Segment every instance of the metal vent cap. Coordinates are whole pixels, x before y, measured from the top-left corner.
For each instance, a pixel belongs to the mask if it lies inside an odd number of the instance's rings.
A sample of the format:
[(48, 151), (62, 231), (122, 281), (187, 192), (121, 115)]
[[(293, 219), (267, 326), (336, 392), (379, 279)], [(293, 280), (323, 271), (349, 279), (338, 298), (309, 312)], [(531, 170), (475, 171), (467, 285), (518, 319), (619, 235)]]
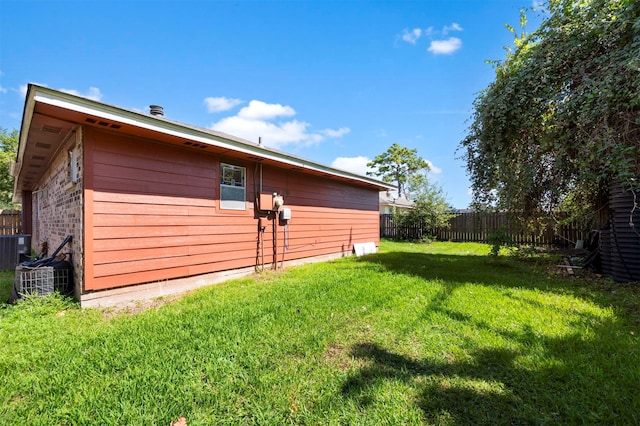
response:
[(151, 115), (160, 116), (164, 116), (164, 114), (163, 107), (158, 105), (150, 105), (150, 113)]

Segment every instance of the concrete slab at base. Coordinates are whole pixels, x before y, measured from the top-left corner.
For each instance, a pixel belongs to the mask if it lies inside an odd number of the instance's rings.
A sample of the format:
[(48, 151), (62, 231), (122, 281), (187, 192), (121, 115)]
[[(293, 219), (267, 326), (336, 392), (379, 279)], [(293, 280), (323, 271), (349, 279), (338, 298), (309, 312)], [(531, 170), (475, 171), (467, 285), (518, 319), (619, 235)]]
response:
[[(80, 300), (81, 308), (101, 308), (118, 307), (137, 302), (184, 293), (188, 291), (234, 279), (240, 278), (257, 273), (254, 266), (245, 268), (212, 273), (189, 277), (168, 280), (88, 293), (82, 294)], [(293, 260), (284, 262), (284, 267), (295, 266), (310, 263), (314, 263), (332, 260), (351, 255), (350, 251)], [(271, 264), (264, 264), (265, 271), (271, 269)], [(278, 268), (283, 266), (278, 262)]]

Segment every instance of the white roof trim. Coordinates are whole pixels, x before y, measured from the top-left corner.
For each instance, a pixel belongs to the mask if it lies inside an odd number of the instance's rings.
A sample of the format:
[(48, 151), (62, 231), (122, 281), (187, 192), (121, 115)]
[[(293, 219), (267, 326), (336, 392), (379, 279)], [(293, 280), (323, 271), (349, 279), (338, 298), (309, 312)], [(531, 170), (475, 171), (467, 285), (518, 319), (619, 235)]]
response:
[(36, 102), (50, 105), (138, 127), (169, 135), (187, 139), (210, 145), (272, 160), (303, 169), (311, 170), (384, 188), (396, 188), (394, 186), (382, 181), (324, 165), (271, 149), (252, 144), (252, 142), (226, 134), (198, 128), (145, 114), (124, 109), (63, 92), (35, 85), (30, 85), (25, 108), (25, 117), (29, 112), (29, 122), (33, 112), (33, 108)]

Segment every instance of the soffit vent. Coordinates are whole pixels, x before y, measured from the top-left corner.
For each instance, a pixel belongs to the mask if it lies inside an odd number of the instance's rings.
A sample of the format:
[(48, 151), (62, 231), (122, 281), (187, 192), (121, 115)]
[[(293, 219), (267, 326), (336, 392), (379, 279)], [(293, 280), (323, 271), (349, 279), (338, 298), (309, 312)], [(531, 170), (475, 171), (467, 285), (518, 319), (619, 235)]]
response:
[(49, 149), (51, 148), (51, 144), (40, 142), (36, 142), (35, 145), (36, 147), (45, 149)]
[(99, 121), (95, 119), (91, 118), (87, 118), (86, 117), (85, 122), (92, 124), (97, 124), (104, 127), (109, 127), (115, 129), (120, 129), (122, 126), (118, 124), (111, 123), (104, 121)]
[(47, 133), (56, 134), (60, 134), (62, 130), (62, 128), (52, 126), (44, 125), (41, 127), (41, 131)]
[(184, 142), (184, 146), (185, 145), (196, 148), (206, 149), (208, 145), (196, 143), (195, 142), (191, 142), (187, 141), (188, 142)]

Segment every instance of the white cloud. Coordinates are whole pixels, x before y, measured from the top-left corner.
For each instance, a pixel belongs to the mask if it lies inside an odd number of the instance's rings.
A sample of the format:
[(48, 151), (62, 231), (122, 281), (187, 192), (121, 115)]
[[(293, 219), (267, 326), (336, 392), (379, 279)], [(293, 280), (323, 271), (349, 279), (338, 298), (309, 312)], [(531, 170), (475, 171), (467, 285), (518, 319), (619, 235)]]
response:
[(374, 170), (366, 166), (371, 160), (366, 157), (362, 156), (358, 156), (356, 157), (338, 157), (332, 162), (331, 166), (335, 168), (347, 171), (364, 176), (368, 172)]
[(302, 122), (295, 120), (282, 123), (273, 123), (261, 120), (253, 120), (238, 116), (231, 116), (223, 119), (211, 125), (212, 129), (244, 138), (257, 143), (260, 137), (264, 144), (273, 147), (279, 147), (294, 143), (299, 143), (304, 145), (308, 145), (318, 141), (319, 135), (315, 135), (315, 138), (307, 132), (308, 123)]
[(404, 29), (402, 36), (401, 35), (403, 41), (410, 43), (415, 45), (417, 40), (421, 37), (423, 31), (419, 28), (414, 28), (414, 29), (410, 31), (406, 29)]
[(238, 116), (250, 120), (269, 120), (280, 116), (284, 116), (288, 117), (293, 116), (296, 114), (295, 110), (289, 106), (284, 106), (280, 104), (268, 104), (264, 102), (256, 100), (251, 100), (248, 106), (244, 107), (239, 111)]
[(84, 93), (74, 89), (67, 89), (61, 88), (60, 91), (78, 96), (86, 98), (97, 101), (101, 101), (103, 95), (98, 87), (91, 87)]
[[(376, 170), (366, 166), (371, 160), (364, 156), (358, 156), (356, 157), (337, 157), (331, 164), (331, 166), (340, 169), (352, 172), (357, 174), (364, 175), (368, 172), (372, 172)], [(430, 170), (427, 174), (429, 181), (439, 181), (443, 171), (442, 169), (436, 166), (431, 161), (427, 160), (425, 161), (429, 164)]]
[[(411, 44), (416, 45), (419, 38), (423, 37), (431, 39), (428, 51), (436, 55), (447, 54), (451, 54), (458, 50), (462, 47), (462, 39), (455, 37), (451, 37), (444, 39), (452, 32), (459, 32), (463, 31), (462, 26), (455, 22), (449, 25), (445, 25), (441, 30), (435, 30), (432, 26), (425, 29), (416, 28), (412, 30), (404, 29), (402, 34), (399, 36), (404, 41)], [(435, 40), (432, 38), (440, 38), (439, 40)]]
[(221, 97), (208, 97), (203, 100), (206, 106), (209, 113), (214, 113), (229, 110), (244, 102), (240, 99)]
[(442, 40), (435, 40), (430, 43), (430, 46), (427, 50), (435, 55), (439, 55), (443, 54), (446, 55), (451, 54), (458, 50), (462, 47), (462, 42), (459, 38), (453, 37), (448, 38), (450, 39)]
[(18, 90), (18, 93), (23, 97), (25, 97), (28, 89), (28, 85), (26, 83), (25, 85), (21, 85)]
[(442, 169), (434, 165), (431, 161), (427, 160), (424, 160), (429, 164), (430, 170), (426, 173), (427, 177), (430, 182), (438, 182), (441, 180), (443, 171)]
[[(350, 128), (344, 127), (337, 129), (325, 129), (314, 132), (310, 131), (311, 126), (308, 122), (287, 118), (292, 117), (297, 113), (292, 107), (279, 104), (270, 104), (257, 100), (252, 100), (235, 115), (224, 118), (212, 124), (210, 128), (214, 130), (241, 137), (250, 141), (257, 142), (261, 139), (264, 145), (274, 148), (281, 148), (287, 145), (310, 146), (318, 143), (327, 138), (339, 138), (350, 132)], [(283, 120), (278, 120), (278, 118), (286, 118)]]
[[(62, 88), (57, 90), (67, 93), (97, 101), (101, 101), (103, 95), (99, 88), (94, 87), (90, 87), (87, 91), (83, 93), (77, 90), (73, 89), (66, 89)], [(25, 85), (20, 85), (18, 89), (12, 89), (19, 93), (22, 97), (26, 96), (28, 89), (28, 84), (23, 84)], [(49, 87), (44, 83), (32, 82), (29, 84), (33, 84), (44, 87)]]
[(7, 89), (1, 86), (0, 87), (0, 93), (6, 94), (7, 93)]
[(343, 136), (349, 133), (350, 129), (347, 127), (343, 127), (336, 130), (330, 129), (326, 129), (319, 132), (330, 138), (338, 138)]
[(430, 168), (430, 169), (429, 173), (432, 175), (441, 175), (442, 173), (442, 169), (434, 165), (431, 161), (427, 160), (425, 160), (428, 164)]
[(454, 31), (463, 31), (463, 28), (457, 23), (453, 23), (449, 26), (444, 26), (442, 32), (443, 35), (447, 35), (449, 32)]

